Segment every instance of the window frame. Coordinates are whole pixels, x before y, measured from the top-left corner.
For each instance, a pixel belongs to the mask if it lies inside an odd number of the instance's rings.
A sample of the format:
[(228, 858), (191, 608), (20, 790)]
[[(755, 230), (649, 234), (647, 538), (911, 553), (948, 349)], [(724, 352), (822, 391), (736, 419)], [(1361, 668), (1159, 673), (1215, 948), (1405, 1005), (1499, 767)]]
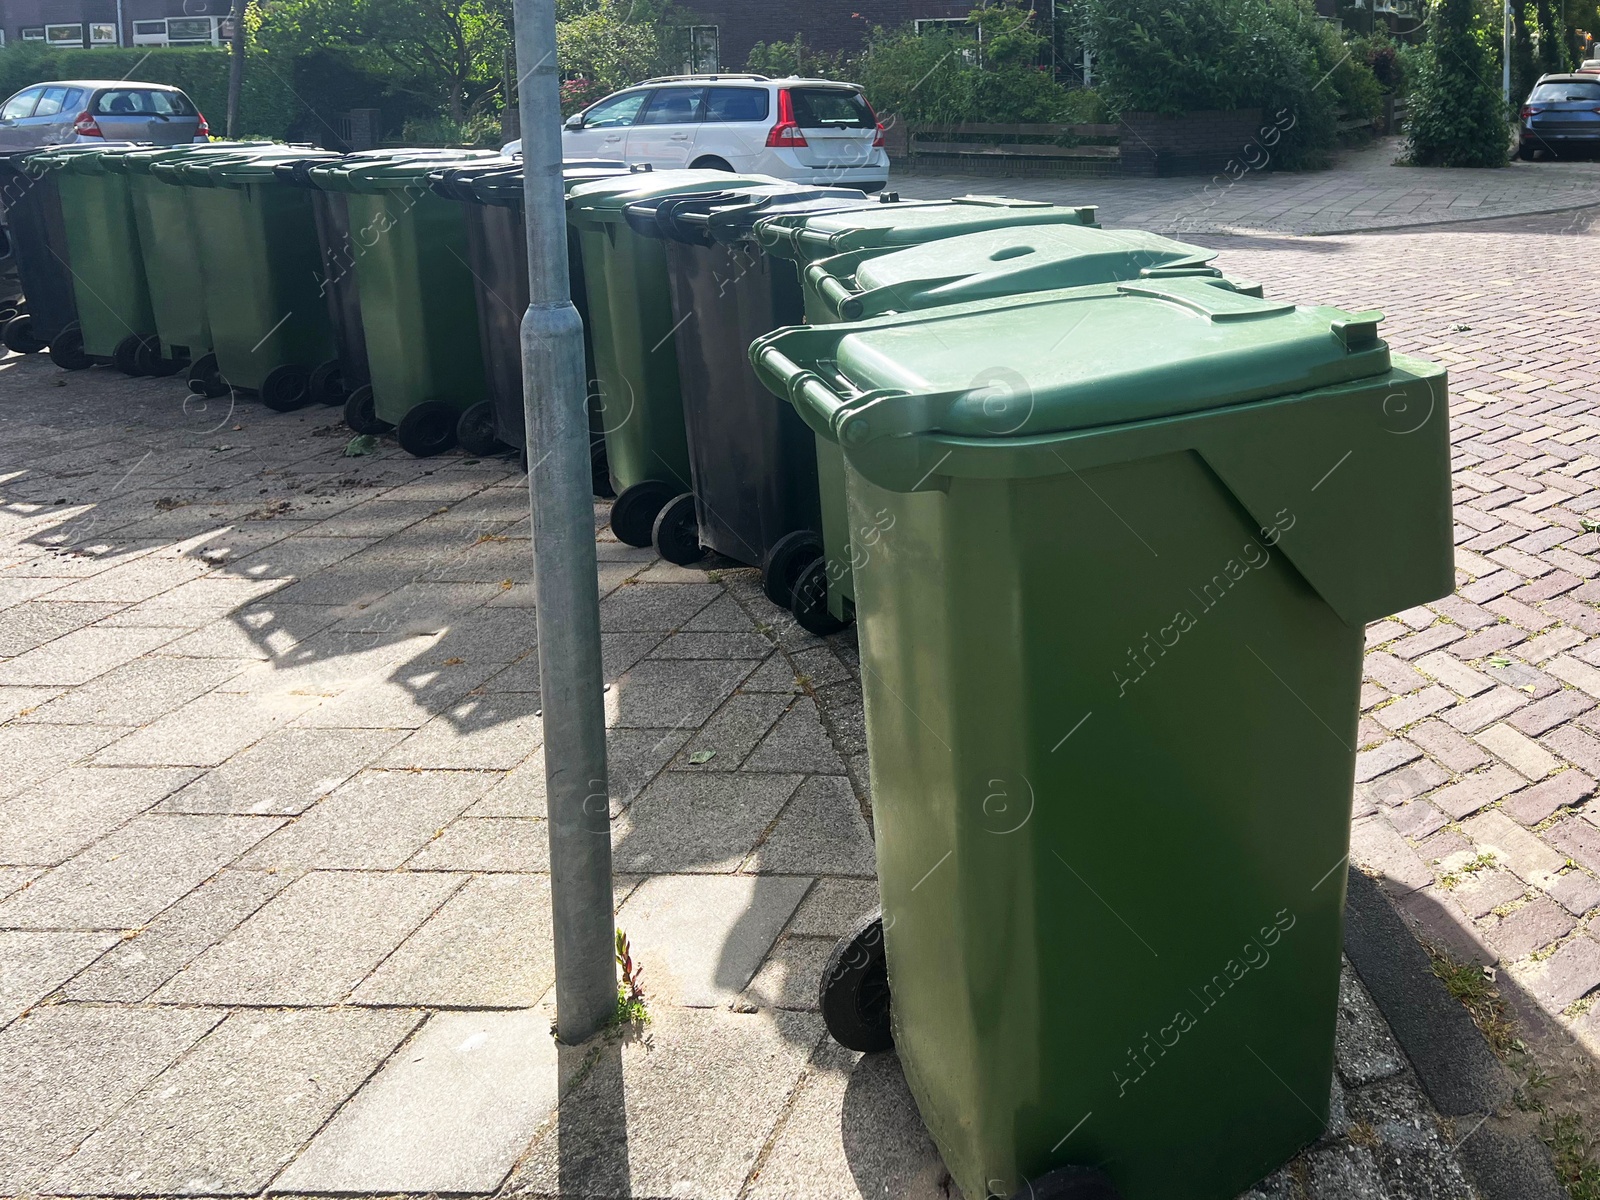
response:
[[(634, 125), (641, 128), (695, 125), (703, 122), (705, 114), (705, 100), (708, 89), (706, 85), (692, 86), (680, 86), (657, 88), (636, 116)], [(696, 97), (692, 116), (683, 120), (647, 121), (646, 117), (658, 99), (680, 93), (690, 94)]]
[[(620, 91), (596, 101), (580, 114), (583, 118), (582, 130), (596, 129), (603, 130), (609, 129), (628, 128), (637, 123), (640, 116), (650, 101), (656, 89), (642, 88), (633, 88)], [(615, 124), (592, 125), (589, 114), (601, 106), (625, 98), (630, 98), (636, 94), (643, 97), (639, 107), (628, 121)]]

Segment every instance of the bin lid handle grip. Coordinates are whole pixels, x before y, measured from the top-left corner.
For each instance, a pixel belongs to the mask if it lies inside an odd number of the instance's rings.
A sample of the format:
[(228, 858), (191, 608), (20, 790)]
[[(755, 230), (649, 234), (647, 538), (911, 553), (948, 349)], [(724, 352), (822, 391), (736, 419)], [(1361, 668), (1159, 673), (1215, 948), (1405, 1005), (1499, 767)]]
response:
[(1378, 325), (1384, 318), (1382, 311), (1370, 310), (1334, 320), (1331, 324), (1332, 331), (1345, 347), (1347, 351), (1352, 353), (1373, 348), (1379, 343)]

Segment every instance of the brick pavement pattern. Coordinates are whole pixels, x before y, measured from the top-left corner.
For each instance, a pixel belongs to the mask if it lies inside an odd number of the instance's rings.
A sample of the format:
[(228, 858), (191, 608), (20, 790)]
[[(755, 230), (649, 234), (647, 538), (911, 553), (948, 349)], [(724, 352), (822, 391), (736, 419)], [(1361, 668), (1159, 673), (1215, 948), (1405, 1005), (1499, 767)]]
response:
[[(859, 683), (852, 636), (812, 639), (764, 604), (753, 571), (677, 569), (599, 535), (619, 918), (645, 968), (654, 1019), (648, 1037), (571, 1050), (547, 1039), (551, 979), (543, 769), (524, 481), (501, 460), (413, 460), (390, 448), (352, 459), (335, 413), (185, 402), (173, 381), (137, 380), (0, 358), (0, 1095), (0, 1193), (127, 1195), (401, 1192), (728, 1197), (944, 1196), (947, 1181), (890, 1056), (861, 1059), (827, 1040), (814, 1007), (817, 970), (833, 939), (875, 901)], [(1387, 311), (1394, 346), (1451, 363), (1456, 437), (1459, 594), (1372, 628), (1355, 807), (1355, 853), (1430, 930), (1507, 967), (1502, 976), (1594, 1045), (1600, 875), (1600, 607), (1597, 370), (1591, 225), (1574, 216), (1341, 239), (1217, 239), (1227, 270), (1264, 280), (1270, 294)], [(1450, 1150), (1456, 1134), (1434, 1115), (1359, 983), (1347, 971), (1330, 1136), (1251, 1194), (1256, 1200), (1473, 1194)]]

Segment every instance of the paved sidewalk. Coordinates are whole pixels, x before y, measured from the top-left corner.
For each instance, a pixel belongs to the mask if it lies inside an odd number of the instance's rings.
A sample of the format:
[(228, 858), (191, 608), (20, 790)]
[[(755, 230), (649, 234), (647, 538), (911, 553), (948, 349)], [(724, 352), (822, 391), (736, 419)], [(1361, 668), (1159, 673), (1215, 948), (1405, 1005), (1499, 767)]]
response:
[(1140, 228), (1170, 234), (1332, 234), (1541, 213), (1600, 203), (1600, 161), (1514, 163), (1505, 169), (1421, 169), (1393, 165), (1404, 150), (1404, 140), (1392, 137), (1362, 149), (1341, 152), (1330, 170), (1302, 173), (1244, 169), (1243, 163), (1262, 159), (1254, 152), (1233, 172), (1210, 178), (1009, 178), (980, 175), (895, 174), (889, 187), (908, 197), (931, 198), (977, 193), (1100, 205), (1100, 222), (1108, 228)]
[[(185, 405), (178, 385), (0, 358), (0, 1095), (0, 1194), (222, 1195), (435, 1192), (650, 1197), (944, 1197), (949, 1185), (890, 1056), (848, 1055), (824, 1038), (813, 995), (822, 956), (874, 893), (857, 663), (850, 635), (819, 642), (777, 618), (747, 570), (683, 571), (600, 536), (620, 919), (644, 965), (654, 1021), (642, 1038), (559, 1052), (546, 1035), (551, 974), (537, 676), (523, 482), (503, 461), (341, 455), (347, 436), (329, 412)], [(1225, 269), (1263, 280), (1270, 294), (1388, 311), (1392, 344), (1451, 363), (1457, 445), (1459, 595), (1371, 630), (1354, 853), (1436, 937), (1501, 965), (1500, 984), (1590, 1061), (1600, 1053), (1600, 811), (1591, 797), (1600, 763), (1600, 520), (1600, 428), (1594, 230), (1584, 214), (1380, 236), (1216, 239)], [(1474, 1195), (1450, 1147), (1467, 1133), (1437, 1119), (1356, 979), (1346, 972), (1335, 1128), (1254, 1195), (1264, 1200)]]

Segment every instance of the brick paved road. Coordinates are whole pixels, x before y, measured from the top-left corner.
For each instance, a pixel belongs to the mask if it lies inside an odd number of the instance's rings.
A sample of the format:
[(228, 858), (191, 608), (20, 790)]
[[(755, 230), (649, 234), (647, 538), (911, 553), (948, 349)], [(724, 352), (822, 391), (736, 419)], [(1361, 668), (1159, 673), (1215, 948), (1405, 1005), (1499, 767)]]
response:
[[(537, 690), (522, 482), (500, 462), (340, 456), (345, 438), (326, 412), (183, 410), (175, 383), (74, 374), (7, 357), (0, 374), (0, 1095), (0, 1192), (145, 1195), (435, 1191), (774, 1197), (939, 1196), (942, 1176), (890, 1058), (859, 1061), (824, 1040), (811, 996), (830, 939), (873, 900), (859, 696), (850, 637), (823, 644), (775, 621), (748, 571), (683, 572), (601, 539), (620, 914), (646, 967), (655, 1018), (649, 1040), (559, 1054), (545, 1037), (550, 964)], [(1594, 1049), (1600, 816), (1589, 796), (1600, 765), (1600, 591), (1585, 514), (1600, 506), (1595, 303), (1595, 236), (1583, 218), (1336, 239), (1219, 240), (1225, 266), (1285, 296), (1388, 310), (1394, 345), (1452, 363), (1457, 433), (1461, 594), (1374, 627), (1356, 813), (1356, 854), (1435, 932), (1501, 962), (1522, 1003), (1545, 1006)], [(1470, 1196), (1408, 1068), (1352, 977), (1341, 1030), (1339, 1094), (1349, 1121), (1261, 1192), (1262, 1197)]]

